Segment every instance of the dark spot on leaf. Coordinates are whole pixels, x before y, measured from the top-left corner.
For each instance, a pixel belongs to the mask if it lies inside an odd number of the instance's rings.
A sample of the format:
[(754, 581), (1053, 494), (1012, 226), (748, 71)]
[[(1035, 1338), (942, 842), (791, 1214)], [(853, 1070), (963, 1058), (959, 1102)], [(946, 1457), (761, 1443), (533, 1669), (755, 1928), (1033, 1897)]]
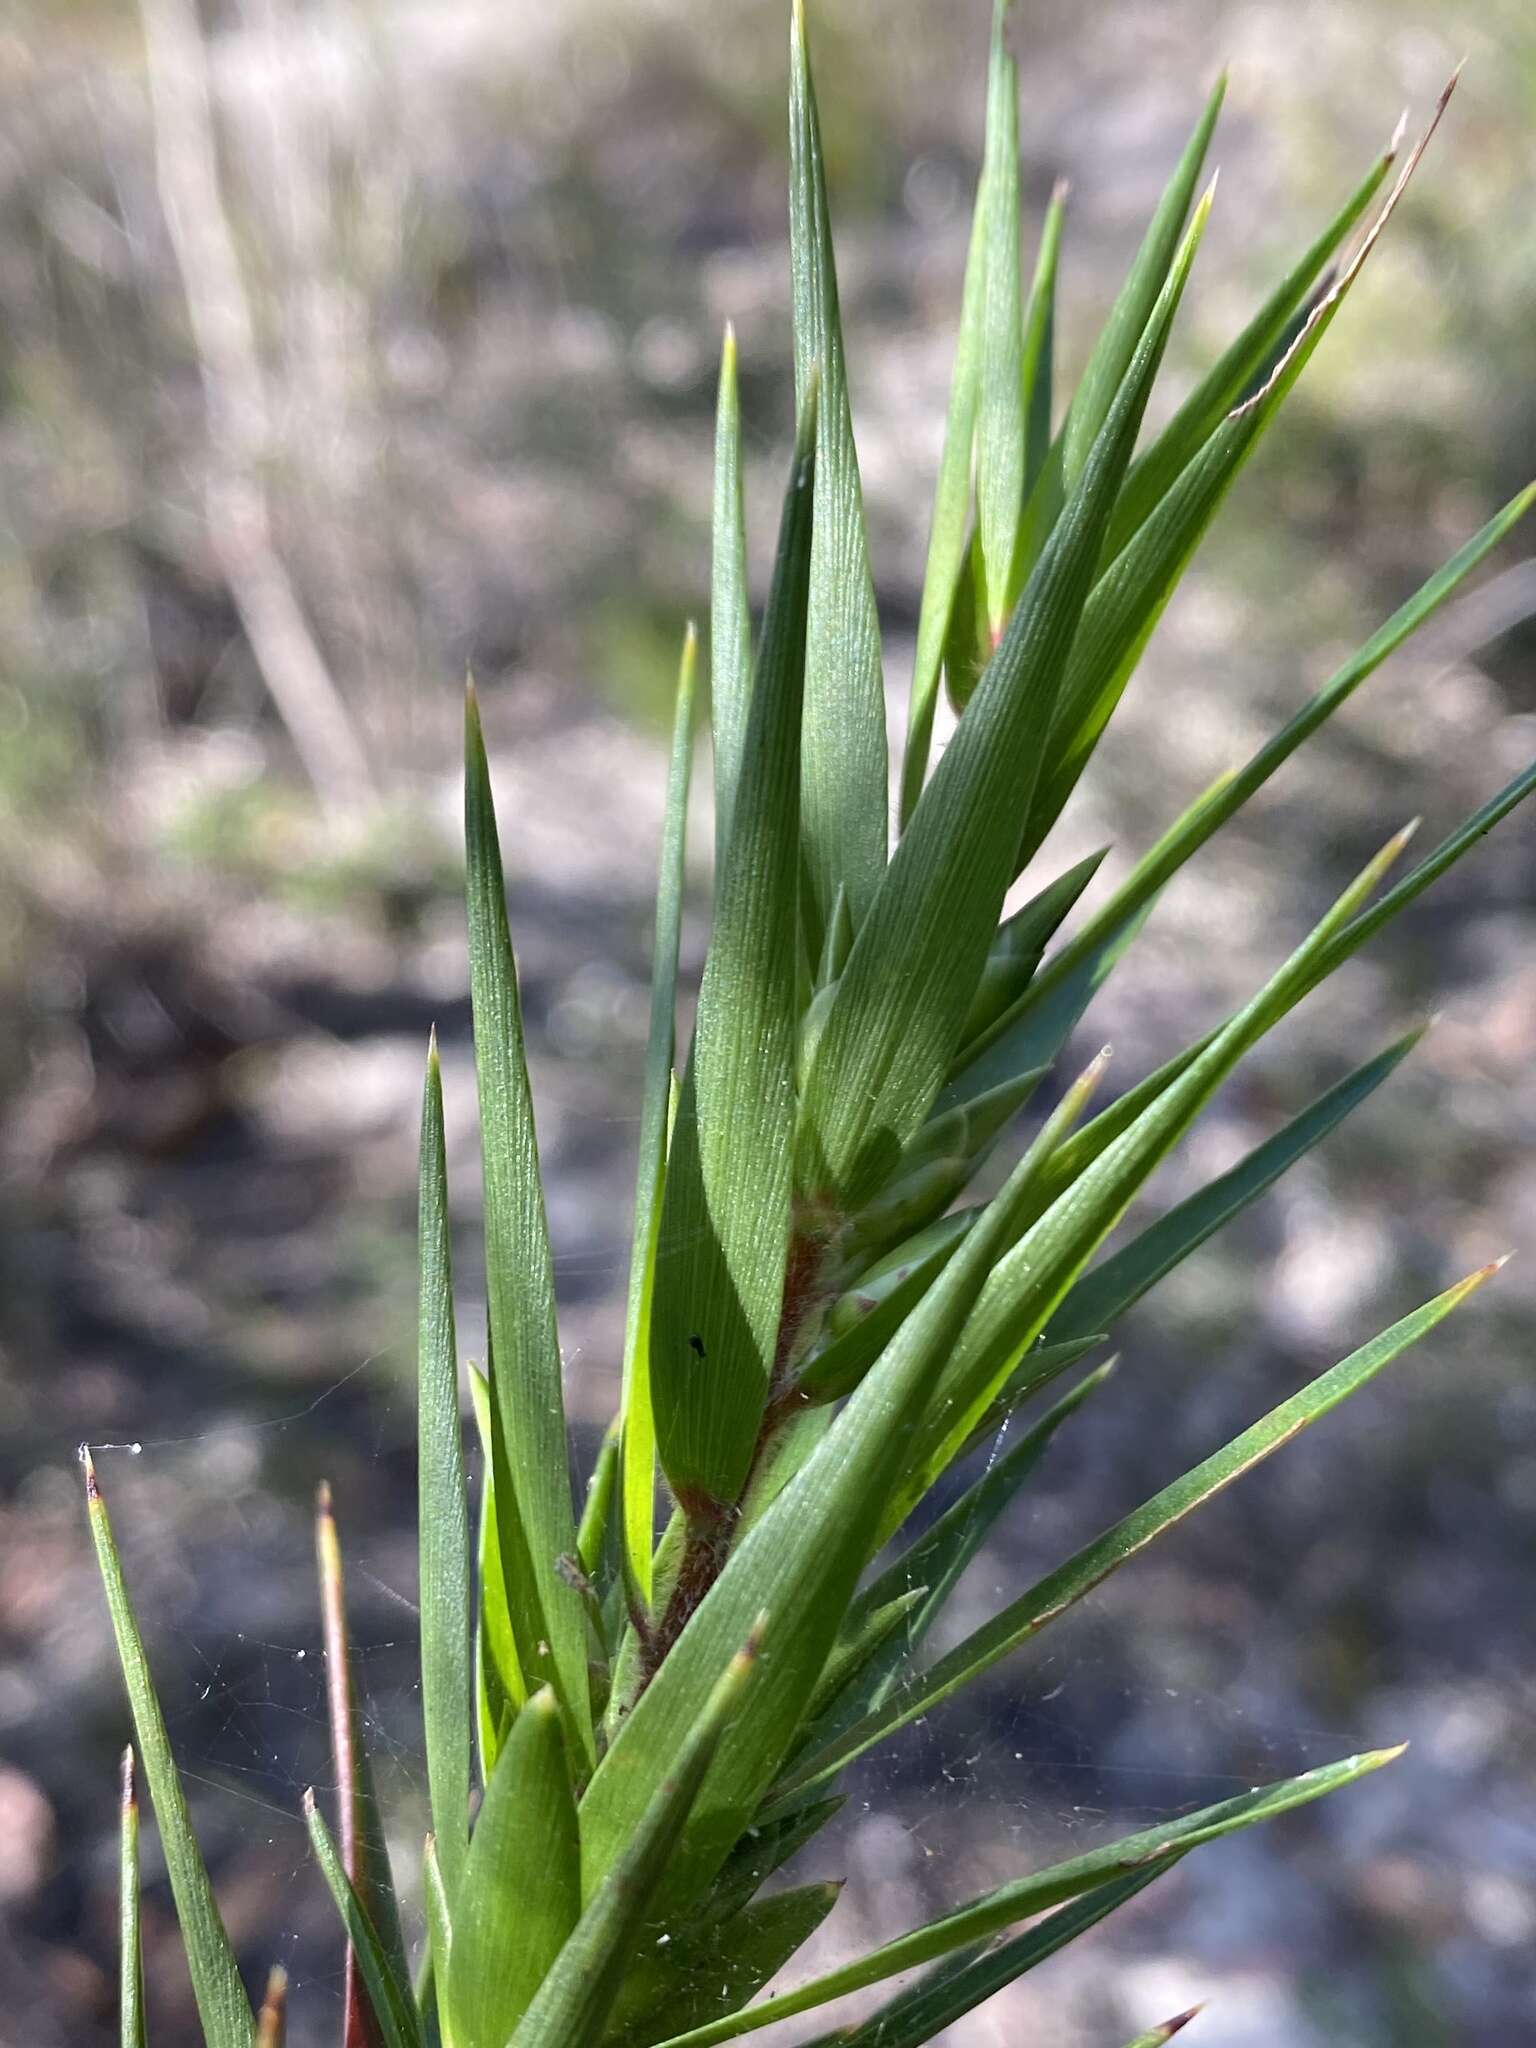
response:
[(702, 1338), (699, 1334), (695, 1333), (688, 1338), (690, 1348), (700, 1359), (704, 1359), (708, 1356)]

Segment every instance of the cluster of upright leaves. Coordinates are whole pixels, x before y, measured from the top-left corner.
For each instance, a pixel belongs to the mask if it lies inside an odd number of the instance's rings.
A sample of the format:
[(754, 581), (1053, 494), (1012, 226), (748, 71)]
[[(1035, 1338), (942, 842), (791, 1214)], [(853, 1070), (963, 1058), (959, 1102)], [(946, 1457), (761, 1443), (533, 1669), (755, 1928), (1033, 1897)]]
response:
[[(422, 1861), (426, 1962), (412, 1984), (351, 1681), (339, 1547), (327, 1496), (318, 1523), (339, 1824), (305, 1801), (315, 1852), (348, 1934), (345, 2048), (705, 2048), (920, 1968), (923, 1972), (837, 2041), (892, 2048), (925, 2042), (1201, 1846), (1350, 1782), (1388, 1759), (1377, 1751), (1217, 1804), (1008, 1882), (825, 1976), (752, 2004), (836, 1903), (834, 1883), (763, 1889), (836, 1813), (844, 1768), (1023, 1645), (1148, 1543), (1372, 1378), (1480, 1284), (1488, 1267), (1413, 1311), (1121, 1519), (936, 1660), (926, 1642), (952, 1590), (1059, 1431), (1110, 1376), (1095, 1366), (972, 1475), (966, 1460), (1107, 1336), (1125, 1310), (1363, 1102), (1408, 1053), (1414, 1033), (1374, 1055), (1213, 1183), (1101, 1256), (1126, 1209), (1245, 1054), (1533, 788), (1530, 769), (1383, 894), (1400, 831), (1246, 1005), (1089, 1119), (1103, 1058), (1066, 1087), (1050, 1082), (1070, 1035), (1172, 876), (1493, 549), (1531, 502), (1520, 496), (1402, 606), (1253, 759), (1201, 796), (1064, 943), (1058, 937), (1099, 863), (1037, 878), (1011, 915), (1004, 900), (1068, 798), (1201, 536), (1350, 291), (1402, 188), (1385, 153), (1155, 438), (1140, 428), (1211, 204), (1197, 194), (1221, 92), (1205, 108), (1077, 385), (1063, 406), (1053, 388), (1053, 305), (1064, 196), (1053, 197), (1027, 293), (1020, 261), (1016, 72), (997, 5), (981, 173), (921, 611), (896, 842), (888, 849), (883, 680), (805, 21), (797, 0), (790, 33), (791, 211), (798, 430), (768, 603), (756, 634), (748, 611), (735, 341), (727, 334), (719, 388), (711, 626), (719, 878), (691, 1048), (678, 1070), (674, 1017), (698, 648), (690, 628), (681, 665), (662, 854), (621, 1401), (578, 1520), (572, 1498), (552, 1273), (492, 792), (473, 694), (466, 729), (467, 900), (484, 1177), (488, 1324), (484, 1372), (469, 1368), (483, 1457), (478, 1528), (467, 1509), (439, 1060), (427, 1059), (420, 1184), (421, 1676), (433, 1832)], [(89, 1512), (209, 2048), (276, 2048), (283, 2035), (283, 1980), (252, 2011), (199, 1854), (93, 1471)], [(123, 2040), (143, 2044), (135, 1779), (127, 1762), (123, 1838)], [(1042, 1088), (1055, 1095), (991, 1200), (959, 1207), (972, 1179)], [(929, 765), (942, 683), (959, 713), (948, 747)], [(671, 1507), (658, 1539), (658, 1471)]]

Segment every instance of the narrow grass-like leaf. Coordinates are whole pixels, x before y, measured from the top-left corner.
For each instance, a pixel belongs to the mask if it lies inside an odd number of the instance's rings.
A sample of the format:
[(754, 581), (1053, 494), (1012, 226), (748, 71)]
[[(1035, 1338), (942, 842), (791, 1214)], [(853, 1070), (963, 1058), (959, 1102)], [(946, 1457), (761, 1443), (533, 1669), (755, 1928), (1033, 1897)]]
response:
[(980, 340), (980, 387), (976, 431), (977, 520), (991, 641), (999, 639), (1008, 610), (1008, 588), (1024, 494), (1025, 458), (1025, 404), (1020, 243), (1018, 99), (1017, 64), (1006, 42), (1010, 0), (994, 0), (982, 185), (986, 199), (985, 273)]
[(1250, 394), (1253, 383), (1268, 371), (1327, 263), (1365, 213), (1395, 161), (1402, 132), (1402, 125), (1342, 208), (1285, 275), (1245, 327), (1199, 381), (1148, 449), (1133, 462), (1117, 507), (1106, 552), (1112, 559), (1142, 524), (1228, 412)]
[(1111, 1843), (1042, 1872), (1010, 1882), (804, 1986), (673, 2041), (667, 2048), (705, 2048), (815, 2007), (986, 1938), (1026, 1918), (1123, 1879), (1171, 1863), (1197, 1847), (1281, 1815), (1346, 1786), (1396, 1758), (1400, 1748), (1365, 1753), (1259, 1789)]
[(964, 1086), (973, 1091), (992, 1084), (1013, 1058), (1031, 1065), (1048, 1055), (1041, 1048), (1052, 1032), (1041, 1032), (1036, 1013), (1048, 1005), (1057, 1008), (1060, 992), (1077, 987), (1090, 964), (1104, 978), (1106, 948), (1117, 940), (1122, 954), (1131, 919), (1145, 912), (1168, 881), (1348, 699), (1360, 685), (1437, 611), (1536, 502), (1536, 484), (1518, 494), (1410, 597), (1268, 742), (1239, 770), (1220, 777), (1176, 821), (1079, 932), (1044, 966), (998, 1035), (1004, 1043), (968, 1069)]
[(743, 1831), (791, 1743), (829, 1654), (868, 1553), (871, 1520), (895, 1484), (932, 1387), (1011, 1227), (1018, 1184), (1030, 1169), (1027, 1158), (969, 1231), (964, 1243), (788, 1484), (743, 1532), (721, 1573), (613, 1740), (582, 1802), (583, 1859), (588, 1883), (616, 1866), (672, 1755), (696, 1721), (716, 1672), (757, 1615), (764, 1615), (760, 1674), (721, 1750), (682, 1853), (668, 1870), (664, 1896), (652, 1908), (658, 1915), (682, 1910), (704, 1890)]
[(984, 176), (978, 185), (963, 285), (960, 320), (939, 471), (937, 478), (917, 630), (901, 786), (899, 822), (904, 831), (918, 802), (926, 776), (941, 673), (958, 584), (966, 568), (973, 449), (980, 377), (980, 335), (986, 259), (987, 188)]
[(1129, 911), (1107, 928), (1095, 917), (1096, 944), (1074, 950), (1069, 972), (1053, 975), (1044, 995), (1035, 999), (1036, 982), (1052, 971), (1047, 967), (974, 1047), (964, 1049), (939, 1096), (937, 1107), (946, 1108), (985, 1093), (1012, 1074), (1056, 1061), (1095, 995), (1138, 935), (1151, 907), (1150, 900)]
[(701, 1908), (701, 1915), (713, 1925), (736, 1915), (754, 1897), (768, 1877), (780, 1869), (840, 1812), (847, 1801), (839, 1796), (810, 1802), (797, 1811), (769, 1825), (750, 1827), (727, 1859)]
[(790, 45), (790, 234), (796, 402), (803, 414), (819, 381), (814, 503), (807, 618), (800, 807), (809, 899), (803, 906), (811, 960), (815, 961), (839, 885), (845, 889), (855, 929), (863, 921), (885, 866), (888, 836), (886, 727), (880, 637), (852, 425), (819, 123), (807, 49), (804, 0), (792, 0)]
[(1035, 895), (1001, 925), (992, 942), (972, 1006), (962, 1030), (960, 1060), (967, 1064), (989, 1045), (997, 1027), (1025, 991), (1038, 968), (1048, 943), (1091, 881), (1107, 853), (1107, 847), (1085, 858)]
[[(524, 1674), (553, 1684), (578, 1746), (590, 1760), (593, 1753), (586, 1661), (586, 1622), (578, 1595), (560, 1578), (556, 1561), (574, 1551), (575, 1538), (552, 1266), (524, 1046), (520, 999), (507, 917), (501, 854), (478, 706), (472, 688), (466, 696), (466, 877), (472, 1000), (482, 1142), (490, 1369), (495, 1376), (494, 1431), (498, 1438), (497, 1511), (513, 1630)], [(515, 1521), (522, 1540), (507, 1544)]]
[[(806, 1724), (813, 1728), (856, 1680), (861, 1692), (869, 1681), (872, 1665), (884, 1661), (880, 1655), (916, 1607), (928, 1597), (926, 1584), (910, 1584), (883, 1605), (864, 1607), (846, 1623), (832, 1651), (806, 1711)], [(903, 1644), (908, 1637), (905, 1629), (900, 1630)]]
[(905, 1149), (887, 1187), (863, 1209), (840, 1245), (841, 1254), (856, 1266), (862, 1259), (914, 1235), (939, 1218), (970, 1183), (1044, 1078), (1046, 1069), (1041, 1068), (1007, 1079), (994, 1089), (931, 1115)]
[(449, 1988), (452, 1952), (452, 1923), (451, 1910), (439, 1862), (435, 1838), (429, 1835), (424, 1844), (422, 1864), (422, 1889), (428, 1941), (428, 1958), (431, 1968), (431, 1988), (438, 2024), (438, 2048), (458, 2048), (449, 2001)]
[[(1244, 1054), (1316, 985), (1318, 965), (1395, 860), (1412, 832), (1411, 826), (1391, 840), (1350, 885), (1302, 944), (1260, 990), (1074, 1179), (1022, 1234), (994, 1271), (949, 1363), (924, 1423), (921, 1455), (892, 1511), (909, 1509), (963, 1446), (1008, 1377), (1146, 1179), (1175, 1145)], [(1037, 1199), (1055, 1147), (1024, 1193)]]
[(421, 1676), (425, 1748), (432, 1821), (449, 1896), (456, 1894), (467, 1850), (471, 1765), (471, 1672), (472, 1606), (469, 1526), (458, 1385), (458, 1366), (440, 1064), (434, 1030), (429, 1047), (420, 1139), (418, 1413)]
[(1532, 764), (1448, 836), (1378, 901), (1361, 909), (1343, 930), (1338, 933), (1314, 965), (1310, 986), (1316, 986), (1386, 923), (1390, 922), (1471, 851), (1499, 823), (1536, 790), (1536, 763)]
[(303, 1810), (315, 1856), (347, 1933), (349, 1952), (356, 1955), (371, 2010), (386, 2048), (425, 2048), (410, 1989), (387, 1952), (350, 1879), (311, 1788), (304, 1794)]
[(604, 1433), (590, 1477), (577, 1534), (576, 1564), (600, 1606), (605, 1561), (611, 1554), (612, 1518), (617, 1496), (620, 1458), (620, 1421), (616, 1417)]
[[(341, 1552), (329, 1485), (322, 1481), (316, 1496), (316, 1553), (321, 1596), (328, 1716), (340, 1822), (341, 1857), (346, 1874), (400, 1977), (405, 1978), (404, 1948), (382, 1824), (365, 1747), (353, 1676)], [(343, 2035), (345, 2048), (375, 2048), (382, 2035), (364, 1988), (363, 1964), (349, 1945), (345, 1975)]]
[(1088, 464), (1090, 450), (1109, 412), (1175, 258), (1225, 93), (1226, 73), (1221, 74), (1163, 194), (1145, 236), (1074, 393), (1062, 434), (1063, 483), (1069, 493)]
[(1051, 439), (1054, 381), (1055, 293), (1067, 193), (1066, 183), (1058, 181), (1052, 192), (1044, 220), (1036, 265), (1025, 313), (1021, 375), (1025, 420), (1025, 495), (1031, 493), (1047, 457)]
[(1113, 1366), (1108, 1363), (1085, 1377), (992, 1464), (935, 1522), (862, 1593), (850, 1619), (855, 1622), (869, 1610), (882, 1611), (910, 1586), (926, 1588), (923, 1603), (910, 1617), (899, 1648), (902, 1659), (911, 1658), (933, 1625), (963, 1574), (1039, 1462), (1056, 1433), (1077, 1409), (1106, 1383)]
[(716, 874), (723, 870), (729, 840), (732, 810), (745, 742), (752, 682), (752, 656), (742, 472), (741, 427), (737, 346), (734, 328), (727, 322), (723, 339), (716, 412), (712, 521), (710, 647), (710, 709), (714, 763)]
[(502, 1750), (475, 1827), (464, 1881), (454, 1906), (448, 2000), (457, 2048), (505, 2048), (577, 1921), (580, 1910), (580, 1863), (576, 1808), (564, 1751), (559, 1708), (548, 1688), (536, 1692), (519, 1715)]
[(286, 2041), (286, 2027), (288, 1980), (286, 1971), (279, 1965), (273, 1965), (269, 1971), (265, 1992), (257, 2023), (257, 2048), (283, 2048)]
[(857, 936), (820, 1039), (802, 1098), (796, 1181), (805, 1200), (840, 1215), (853, 1214), (887, 1178), (904, 1146), (927, 1115), (957, 1049), (1014, 868), (1015, 835), (1027, 813), (1043, 735), (1049, 730), (1060, 673), (1093, 578), (1107, 519), (1207, 213), (1202, 204), (1076, 490), (958, 729), (928, 785)]
[(1351, 1073), (1233, 1167), (1163, 1216), (1077, 1284), (1052, 1319), (1047, 1334), (1056, 1342), (1110, 1329), (1117, 1318), (1203, 1242), (1268, 1189), (1389, 1077), (1424, 1034), (1421, 1026)]
[[(807, 1884), (755, 1902), (722, 1923), (688, 1933), (638, 1961), (626, 1980), (611, 2048), (647, 2048), (682, 2029), (705, 2024), (744, 2005), (793, 1958), (835, 1906), (842, 1887), (837, 1882)], [(632, 1995), (638, 2018), (626, 2025), (621, 2021)]]
[(692, 1051), (683, 1082), (663, 1189), (650, 1334), (650, 1383), (660, 1457), (670, 1483), (690, 1516), (736, 1499), (748, 1470), (763, 1410), (776, 1342), (788, 1236), (797, 1023), (798, 758), (817, 411), (814, 381), (801, 417), (753, 693), (732, 829), (700, 991)]
[[(720, 1675), (679, 1742), (661, 1762), (661, 1774), (624, 1839), (620, 1854), (587, 1889), (587, 1905), (512, 2038), (509, 2048), (566, 2048), (598, 2040), (621, 1986), (624, 1971), (644, 1922), (654, 1914), (658, 1893), (710, 1766), (755, 1679), (761, 1629), (760, 1622)], [(584, 1861), (588, 1817), (584, 1803), (582, 1823)]]
[[(994, 1442), (1000, 1430), (1012, 1420), (1017, 1411), (1052, 1381), (1105, 1343), (1107, 1333), (1100, 1332), (1063, 1344), (1035, 1344), (1026, 1351), (958, 1453), (962, 1458)], [(1118, 1353), (1105, 1360), (1099, 1371), (1107, 1371), (1118, 1365)]]
[(998, 1992), (1082, 1936), (1174, 1866), (1169, 1862), (1101, 1887), (1051, 1914), (1045, 1921), (1002, 1943), (977, 1945), (934, 1967), (918, 1982), (899, 1993), (860, 2026), (817, 2037), (808, 2048), (921, 2048)]
[(89, 1450), (81, 1448), (90, 1526), (141, 1756), (151, 1796), (186, 1952), (196, 2005), (207, 2048), (252, 2048), (254, 2019), (196, 1840), (105, 1506)]
[(139, 1809), (136, 1786), (134, 1753), (131, 1745), (124, 1750), (121, 1762), (119, 1869), (119, 1991), (120, 2037), (122, 2048), (146, 2048), (140, 1902)]
[[(692, 768), (697, 634), (688, 626), (678, 675), (658, 881), (648, 1044), (642, 1097), (631, 1264), (627, 1298), (623, 1364), (621, 1482), (624, 1574), (630, 1596), (644, 1612), (651, 1604), (655, 1530), (656, 1444), (650, 1377), (651, 1318), (675, 1057), (676, 990), (685, 881), (687, 810)], [(729, 750), (729, 791), (733, 794), (745, 731), (750, 677), (734, 672), (737, 658), (749, 659), (750, 633), (736, 639), (730, 616), (737, 601), (745, 609), (745, 587), (723, 560), (737, 543), (722, 528), (717, 475), (716, 610), (713, 632), (727, 642), (724, 712), (728, 728), (722, 740), (719, 654), (713, 687), (718, 808), (721, 745)], [(727, 367), (722, 367), (722, 434), (725, 430), (728, 366), (730, 400), (734, 415), (734, 343), (727, 335)], [(739, 420), (729, 438), (739, 454)], [(740, 469), (733, 482), (739, 515)]]
[(1032, 856), (1067, 802), (1183, 573), (1226, 494), (1264, 436), (1342, 306), (1403, 195), (1445, 107), (1444, 95), (1427, 131), (1415, 147), (1378, 216), (1350, 263), (1312, 310), (1262, 388), (1225, 416), (1201, 446), (1097, 585), (1088, 602), (1057, 705), (1046, 766), (1036, 791), (1020, 852), (1021, 868)]
[(481, 1495), (477, 1547), (479, 1592), (476, 1637), (476, 1714), (481, 1784), (487, 1783), (494, 1768), (503, 1727), (526, 1699), (528, 1690), (517, 1655), (502, 1564), (494, 1479), (495, 1449), (491, 1425), (491, 1405), (489, 1381), (471, 1362), (467, 1371), (481, 1453)]
[(806, 1760), (782, 1789), (783, 1798), (797, 1798), (823, 1783), (873, 1744), (942, 1702), (1040, 1631), (1161, 1534), (1353, 1394), (1440, 1321), (1498, 1269), (1489, 1264), (1395, 1324), (1315, 1380), (1088, 1545), (903, 1688), (824, 1753)]
[(997, 1520), (1033, 1470), (1055, 1432), (1086, 1396), (1105, 1381), (1113, 1360), (1070, 1392), (1008, 1453), (996, 1461), (902, 1556), (862, 1593), (850, 1611), (844, 1641), (874, 1634), (881, 1617), (905, 1618), (903, 1627), (883, 1630), (864, 1659), (834, 1695), (824, 1679), (807, 1717), (799, 1749), (807, 1754), (823, 1749), (888, 1695), (916, 1654)]

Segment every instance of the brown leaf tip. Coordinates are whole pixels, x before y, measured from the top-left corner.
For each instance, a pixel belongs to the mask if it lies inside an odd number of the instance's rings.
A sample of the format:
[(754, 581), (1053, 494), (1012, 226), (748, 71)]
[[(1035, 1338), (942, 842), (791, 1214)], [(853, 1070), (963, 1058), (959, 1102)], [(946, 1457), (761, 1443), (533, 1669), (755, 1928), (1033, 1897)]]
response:
[(1204, 2009), (1203, 2004), (1196, 2004), (1181, 2014), (1164, 2023), (1162, 2031), (1163, 2041), (1169, 2040), (1196, 2018)]
[(88, 1503), (95, 1504), (101, 1501), (100, 1491), (90, 1447), (87, 1443), (81, 1443), (77, 1454), (83, 1468), (85, 1489)]
[(333, 1519), (333, 1502), (331, 1485), (327, 1479), (323, 1479), (317, 1484), (315, 1501), (317, 1516), (324, 1520)]

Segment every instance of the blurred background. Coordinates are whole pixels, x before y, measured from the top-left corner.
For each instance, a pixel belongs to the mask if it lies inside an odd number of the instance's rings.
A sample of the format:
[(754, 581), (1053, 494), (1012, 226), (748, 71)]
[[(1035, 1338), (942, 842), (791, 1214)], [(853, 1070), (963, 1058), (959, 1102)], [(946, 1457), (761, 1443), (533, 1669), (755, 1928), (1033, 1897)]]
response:
[[(297, 1816), (300, 1788), (328, 1777), (308, 1512), (319, 1476), (336, 1486), (366, 1705), (397, 1836), (413, 1864), (424, 1813), (414, 1686), (413, 1131), (427, 1025), (443, 1033), (466, 1349), (478, 1350), (477, 1177), (456, 823), (460, 681), (476, 672), (495, 761), (564, 1309), (570, 1409), (587, 1458), (613, 1400), (667, 702), (683, 619), (706, 607), (710, 418), (720, 325), (734, 318), (743, 350), (753, 554), (764, 572), (790, 425), (780, 1), (10, 0), (0, 32), (0, 2042), (90, 2048), (113, 2040), (114, 1762), (128, 1727), (82, 1517), (76, 1443), (115, 1444), (97, 1457), (220, 1897), (253, 1982), (275, 1956), (292, 1970), (298, 2048), (337, 2039), (340, 1954)], [(1536, 811), (1519, 814), (1255, 1056), (1153, 1194), (1176, 1200), (1429, 1009), (1440, 1021), (1391, 1088), (1128, 1321), (1118, 1384), (1074, 1425), (974, 1576), (967, 1623), (1431, 1290), (1511, 1245), (1527, 1257), (1383, 1383), (1185, 1527), (869, 1773), (805, 1874), (851, 1876), (818, 1953), (843, 1954), (1050, 1855), (1364, 1745), (1411, 1739), (1405, 1760), (1342, 1799), (1193, 1859), (1090, 1940), (955, 2030), (966, 2048), (1031, 2039), (1106, 2048), (1201, 1997), (1209, 2048), (1418, 2048), (1530, 2038), (1536, 2023), (1536, 1650), (1529, 1621), (1535, 1515)], [(1406, 103), (1421, 122), (1455, 60), (1470, 59), (1444, 127), (1389, 235), (1176, 600), (1048, 859), (1113, 841), (1112, 879), (1217, 771), (1239, 760), (1532, 471), (1536, 450), (1536, 22), (1524, 0), (1120, 0), (1099, 9), (1017, 0), (1031, 227), (1057, 174), (1072, 180), (1058, 375), (1074, 376), (1215, 70), (1232, 64), (1216, 215), (1173, 345), (1165, 410), (1364, 171)], [(1226, 1013), (1394, 825), (1420, 811), (1437, 839), (1536, 751), (1536, 531), (1528, 531), (1293, 764), (1173, 889), (1082, 1032), (1125, 1086)], [(820, 0), (813, 17), (860, 449), (899, 731), (980, 138), (987, 0)], [(197, 2041), (165, 1888), (146, 1903), (155, 2040)], [(706, 815), (684, 952), (695, 976), (707, 928)]]

